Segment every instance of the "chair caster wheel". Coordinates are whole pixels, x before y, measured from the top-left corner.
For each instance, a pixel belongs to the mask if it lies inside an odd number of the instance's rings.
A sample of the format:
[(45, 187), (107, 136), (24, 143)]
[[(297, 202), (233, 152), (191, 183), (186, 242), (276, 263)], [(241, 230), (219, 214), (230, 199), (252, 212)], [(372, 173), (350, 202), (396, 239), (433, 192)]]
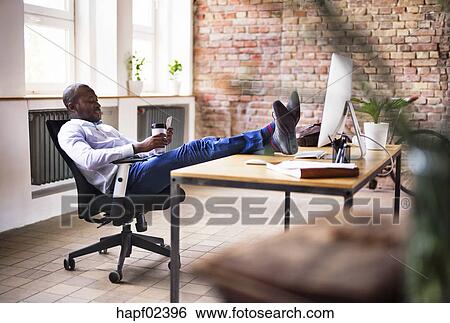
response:
[(170, 245), (166, 244), (162, 243), (164, 244), (161, 244), (161, 248), (162, 247), (169, 250), (171, 249)]
[(72, 271), (75, 269), (75, 260), (72, 258), (67, 258), (69, 259), (64, 259), (63, 265), (64, 265), (65, 270)]
[(123, 277), (121, 272), (115, 271), (111, 271), (109, 275), (109, 279), (111, 283), (119, 283)]
[(104, 249), (97, 252), (100, 254), (107, 254), (108, 253), (107, 249)]

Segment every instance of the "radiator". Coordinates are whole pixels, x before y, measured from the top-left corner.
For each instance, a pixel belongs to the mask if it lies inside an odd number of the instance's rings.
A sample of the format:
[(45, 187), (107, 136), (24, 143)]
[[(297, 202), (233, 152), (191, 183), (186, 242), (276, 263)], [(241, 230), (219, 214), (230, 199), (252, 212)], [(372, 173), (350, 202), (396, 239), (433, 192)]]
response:
[(73, 178), (69, 168), (61, 157), (51, 139), (46, 126), (46, 120), (60, 120), (69, 119), (67, 111), (62, 109), (60, 110), (43, 110), (29, 111), (29, 132), (30, 146), (31, 180), (32, 185), (40, 185), (70, 178)]
[(178, 147), (184, 143), (185, 121), (185, 107), (181, 106), (167, 106), (161, 105), (157, 106), (138, 106), (137, 131), (137, 137), (139, 141), (151, 136), (151, 123), (165, 123), (168, 116), (173, 116), (172, 125), (174, 132), (173, 141), (167, 148), (168, 151)]

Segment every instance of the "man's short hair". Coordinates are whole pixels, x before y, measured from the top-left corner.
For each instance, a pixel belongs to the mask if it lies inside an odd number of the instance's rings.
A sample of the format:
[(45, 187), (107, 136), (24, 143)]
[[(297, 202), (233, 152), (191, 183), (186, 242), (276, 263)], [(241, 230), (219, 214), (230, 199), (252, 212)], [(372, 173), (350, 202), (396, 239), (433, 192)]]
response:
[(78, 98), (77, 93), (78, 93), (78, 89), (82, 87), (90, 87), (86, 85), (81, 83), (76, 83), (69, 86), (64, 90), (63, 95), (63, 102), (67, 109), (68, 107), (69, 109), (69, 105), (75, 103)]

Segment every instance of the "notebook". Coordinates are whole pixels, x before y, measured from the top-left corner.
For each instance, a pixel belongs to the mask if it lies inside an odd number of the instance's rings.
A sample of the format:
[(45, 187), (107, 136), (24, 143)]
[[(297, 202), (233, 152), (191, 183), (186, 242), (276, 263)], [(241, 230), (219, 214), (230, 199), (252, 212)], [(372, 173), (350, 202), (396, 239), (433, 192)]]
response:
[(355, 163), (341, 163), (319, 162), (302, 161), (294, 160), (286, 161), (278, 163), (267, 163), (266, 167), (271, 170), (293, 177), (300, 179), (301, 178), (325, 178), (348, 177), (355, 177), (359, 175), (359, 170)]
[(326, 154), (325, 151), (321, 150), (316, 150), (318, 151), (310, 151), (298, 152), (298, 153), (294, 155), (295, 159), (310, 159), (308, 158), (316, 159), (320, 159)]

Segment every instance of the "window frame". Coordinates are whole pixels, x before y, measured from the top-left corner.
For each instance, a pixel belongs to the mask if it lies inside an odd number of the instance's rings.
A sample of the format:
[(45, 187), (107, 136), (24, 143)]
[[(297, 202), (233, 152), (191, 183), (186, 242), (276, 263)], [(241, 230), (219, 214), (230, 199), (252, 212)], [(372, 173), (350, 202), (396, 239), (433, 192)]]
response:
[(66, 4), (67, 10), (62, 10), (49, 7), (40, 6), (32, 4), (29, 4), (24, 1), (24, 12), (28, 14), (32, 14), (51, 17), (59, 19), (64, 19), (74, 21), (74, 0), (65, 0)]
[[(74, 57), (75, 49), (75, 30), (74, 7), (74, 0), (66, 0), (67, 11), (24, 3), (24, 29), (27, 28), (25, 25), (39, 25), (51, 28), (55, 28), (64, 30), (66, 34), (66, 39), (65, 50), (69, 52), (66, 56), (66, 77), (67, 81), (60, 83), (27, 82), (25, 77), (25, 84), (26, 94), (59, 94), (67, 84), (67, 82), (74, 82), (75, 78), (75, 61)], [(27, 55), (26, 50), (24, 55)]]
[[(143, 80), (143, 93), (151, 93), (155, 91), (156, 79), (156, 68), (157, 64), (156, 59), (156, 23), (158, 6), (157, 5), (157, 1), (153, 0), (149, 0), (152, 1), (152, 25), (142, 25), (133, 23), (132, 47), (133, 55), (135, 51), (134, 48), (134, 43), (135, 39), (140, 40), (147, 41), (151, 41), (151, 49), (149, 58), (146, 57), (146, 61), (150, 61), (151, 62), (149, 74), (150, 74), (150, 80), (147, 79)], [(134, 1), (133, 6), (132, 10), (134, 10)], [(142, 53), (138, 53), (138, 55), (142, 55)]]

